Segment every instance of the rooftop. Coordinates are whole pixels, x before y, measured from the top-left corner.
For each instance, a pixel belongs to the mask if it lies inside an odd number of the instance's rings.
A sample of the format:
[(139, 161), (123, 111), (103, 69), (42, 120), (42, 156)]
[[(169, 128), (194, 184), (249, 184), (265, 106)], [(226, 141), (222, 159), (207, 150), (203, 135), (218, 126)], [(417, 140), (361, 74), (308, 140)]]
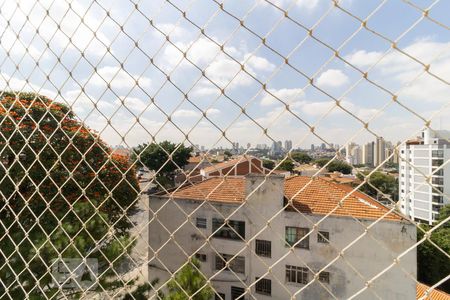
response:
[[(377, 219), (383, 217), (388, 220), (402, 220), (401, 216), (393, 212), (389, 212), (389, 209), (367, 195), (358, 191), (353, 191), (352, 187), (327, 181), (320, 178), (311, 179), (311, 177), (301, 176), (294, 176), (286, 179), (284, 184), (285, 194), (285, 198), (293, 200), (293, 207), (303, 213), (318, 214), (322, 215), (327, 214), (338, 206), (340, 200), (349, 195), (344, 201), (342, 206), (333, 211), (332, 215), (344, 216), (348, 216), (365, 219)], [(195, 200), (234, 203), (240, 203), (245, 200), (245, 177), (213, 177), (202, 182), (184, 187), (166, 196), (170, 196), (177, 199)]]
[[(436, 289), (433, 289), (425, 299), (428, 300), (450, 300), (450, 295), (446, 293)], [(418, 282), (417, 286), (416, 299), (418, 299), (422, 298), (425, 294), (425, 293), (430, 287), (424, 284)]]

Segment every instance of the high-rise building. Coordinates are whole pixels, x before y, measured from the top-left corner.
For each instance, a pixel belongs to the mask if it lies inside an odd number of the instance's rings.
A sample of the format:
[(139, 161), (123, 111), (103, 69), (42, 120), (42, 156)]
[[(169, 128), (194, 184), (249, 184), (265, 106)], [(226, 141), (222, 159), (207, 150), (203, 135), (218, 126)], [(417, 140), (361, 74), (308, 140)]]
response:
[(386, 143), (383, 137), (377, 137), (376, 142), (374, 160), (374, 166), (377, 166), (383, 163), (386, 158)]
[(363, 152), (360, 146), (354, 143), (350, 143), (346, 145), (346, 161), (350, 164), (354, 165), (358, 165), (362, 163), (362, 152)]
[(290, 151), (292, 148), (292, 141), (290, 140), (286, 140), (284, 145), (286, 146), (284, 147), (286, 151)]
[(314, 151), (315, 149), (315, 148), (314, 144), (311, 144), (311, 151)]
[[(416, 140), (412, 140), (401, 146), (399, 156), (400, 160), (399, 169), (399, 204), (401, 212), (415, 221), (422, 221), (431, 224), (437, 217), (442, 206), (450, 203), (450, 201), (442, 194), (450, 194), (450, 164), (443, 164), (450, 159), (450, 131), (433, 131), (428, 128), (422, 131), (422, 136)], [(431, 175), (431, 180), (427, 182), (427, 178)]]
[(362, 153), (362, 163), (369, 166), (373, 166), (374, 164), (374, 142), (369, 142), (363, 146)]
[(321, 145), (321, 150), (325, 150), (326, 149), (326, 145), (327, 144), (323, 143)]

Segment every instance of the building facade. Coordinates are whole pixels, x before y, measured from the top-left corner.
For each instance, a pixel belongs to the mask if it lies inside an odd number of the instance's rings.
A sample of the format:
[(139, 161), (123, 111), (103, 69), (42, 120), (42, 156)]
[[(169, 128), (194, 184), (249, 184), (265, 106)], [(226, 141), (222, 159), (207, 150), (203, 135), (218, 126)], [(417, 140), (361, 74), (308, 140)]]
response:
[[(450, 195), (450, 164), (445, 164), (450, 158), (450, 131), (433, 131), (426, 129), (422, 132), (422, 136), (416, 140), (409, 141), (400, 147), (399, 180), (399, 204), (401, 212), (405, 215), (416, 221), (420, 221), (432, 224), (436, 219), (442, 206), (450, 203), (448, 197), (444, 197), (441, 193), (446, 195)], [(430, 177), (429, 182), (426, 178)]]
[[(345, 299), (364, 288), (367, 281), (391, 264), (395, 256), (409, 248), (416, 240), (416, 231), (414, 226), (364, 194), (343, 188), (337, 184), (301, 176), (290, 177), (254, 175), (243, 177), (211, 178), (201, 183), (178, 190), (170, 195), (150, 196), (149, 251), (149, 280), (158, 278), (161, 285), (193, 255), (201, 262), (201, 272), (209, 279), (216, 293), (216, 299)], [(416, 292), (416, 283), (411, 278), (416, 278), (416, 253), (414, 248), (400, 260), (399, 264), (373, 281), (368, 289), (359, 294), (358, 299), (414, 299)], [(347, 196), (345, 203), (323, 220), (325, 215), (338, 205), (338, 201)], [(384, 219), (378, 222), (365, 235), (365, 228), (383, 215)], [(343, 252), (344, 248), (360, 237), (358, 241)], [(337, 258), (329, 267), (324, 267)]]

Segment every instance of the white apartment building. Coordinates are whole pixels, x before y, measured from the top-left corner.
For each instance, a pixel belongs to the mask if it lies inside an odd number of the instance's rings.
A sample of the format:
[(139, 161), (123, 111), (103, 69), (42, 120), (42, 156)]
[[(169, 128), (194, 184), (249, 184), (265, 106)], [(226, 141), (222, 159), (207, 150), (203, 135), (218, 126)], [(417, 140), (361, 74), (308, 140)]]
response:
[[(201, 262), (201, 272), (209, 279), (216, 293), (215, 299), (233, 300), (238, 299), (346, 299), (365, 287), (367, 281), (390, 265), (398, 254), (410, 248), (416, 241), (416, 228), (396, 213), (387, 213), (388, 209), (363, 193), (353, 192), (351, 187), (303, 176), (284, 177), (277, 175), (268, 177), (264, 182), (265, 175), (250, 174), (244, 177), (214, 177), (165, 195), (150, 195), (149, 238), (149, 280), (158, 278), (160, 286), (193, 255)], [(416, 299), (416, 249), (413, 248), (391, 269), (369, 284), (369, 288), (358, 295), (357, 299)], [(339, 201), (349, 195), (340, 207), (322, 221), (324, 216), (337, 206)], [(384, 216), (365, 235), (365, 228)], [(339, 258), (319, 274), (320, 270), (335, 258)], [(348, 249), (341, 251), (362, 235), (360, 239)]]
[[(442, 206), (450, 203), (448, 199), (450, 195), (450, 163), (445, 164), (450, 158), (450, 131), (433, 131), (426, 128), (418, 139), (409, 141), (400, 147), (399, 182), (399, 207), (403, 214), (417, 221), (426, 222), (430, 224), (437, 218), (439, 211)], [(447, 196), (448, 197), (441, 196), (440, 192)], [(431, 174), (429, 182), (427, 179)]]

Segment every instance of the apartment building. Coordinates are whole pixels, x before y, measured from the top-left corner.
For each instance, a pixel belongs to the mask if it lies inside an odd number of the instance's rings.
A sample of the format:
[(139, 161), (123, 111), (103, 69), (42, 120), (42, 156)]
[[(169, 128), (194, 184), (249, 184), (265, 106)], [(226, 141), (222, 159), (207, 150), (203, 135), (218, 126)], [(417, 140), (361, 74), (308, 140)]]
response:
[[(413, 225), (363, 193), (355, 192), (348, 186), (302, 176), (285, 177), (278, 175), (267, 177), (260, 174), (250, 174), (245, 176), (229, 177), (213, 177), (199, 183), (185, 187), (167, 195), (150, 195), (149, 238), (149, 280), (159, 278), (159, 284), (166, 282), (174, 272), (193, 255), (201, 262), (201, 271), (209, 279), (216, 293), (216, 299), (345, 299), (364, 288), (367, 281), (393, 263), (395, 256), (410, 248), (416, 241), (416, 229)], [(416, 292), (416, 249), (413, 248), (391, 269), (372, 282), (357, 298), (362, 299), (414, 299)], [(382, 218), (366, 232), (366, 227)], [(353, 242), (350, 248), (341, 251)], [(335, 259), (328, 268), (323, 268)]]
[(432, 224), (436, 219), (442, 206), (450, 203), (448, 199), (450, 192), (450, 164), (445, 164), (450, 158), (450, 131), (433, 131), (429, 129), (425, 129), (419, 138), (409, 141), (400, 147), (399, 182), (399, 207), (402, 213), (417, 221)]

